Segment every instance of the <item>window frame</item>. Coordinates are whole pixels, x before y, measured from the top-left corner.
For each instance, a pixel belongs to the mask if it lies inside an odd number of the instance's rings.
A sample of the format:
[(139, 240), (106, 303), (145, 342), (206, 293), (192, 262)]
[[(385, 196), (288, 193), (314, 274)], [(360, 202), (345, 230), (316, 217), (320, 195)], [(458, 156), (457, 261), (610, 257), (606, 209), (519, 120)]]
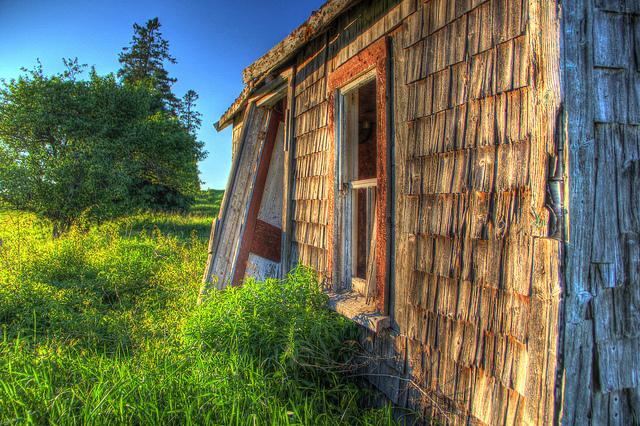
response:
[(389, 309), (389, 264), (390, 249), (387, 236), (387, 226), (389, 218), (388, 181), (387, 176), (390, 153), (388, 149), (390, 101), (389, 91), (390, 49), (388, 38), (384, 37), (375, 42), (331, 72), (328, 77), (329, 116), (334, 157), (332, 174), (333, 184), (332, 210), (334, 214), (332, 226), (333, 244), (329, 264), (332, 275), (332, 290), (337, 293), (349, 290), (350, 247), (347, 246), (351, 239), (351, 232), (346, 226), (345, 212), (349, 211), (349, 196), (347, 187), (349, 182), (345, 181), (345, 128), (346, 110), (345, 97), (365, 84), (375, 79), (376, 83), (376, 148), (377, 152), (376, 165), (376, 224), (377, 230), (375, 260), (375, 303), (378, 313), (386, 315)]

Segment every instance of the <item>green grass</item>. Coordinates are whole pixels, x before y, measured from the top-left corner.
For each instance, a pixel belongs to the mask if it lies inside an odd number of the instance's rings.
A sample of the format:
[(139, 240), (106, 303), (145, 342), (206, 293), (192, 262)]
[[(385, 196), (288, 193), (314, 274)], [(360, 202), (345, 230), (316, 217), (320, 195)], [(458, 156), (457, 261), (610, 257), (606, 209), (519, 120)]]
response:
[(79, 224), (61, 238), (52, 242), (50, 224), (25, 214), (0, 211), (0, 325), (0, 424), (101, 425), (127, 424), (318, 425), (345, 424), (368, 425), (393, 424), (390, 408), (374, 409), (359, 406), (361, 392), (350, 380), (351, 358), (357, 349), (354, 324), (327, 311), (312, 275), (300, 267), (285, 281), (248, 282), (244, 287), (214, 294), (206, 306), (196, 306), (211, 221), (222, 196), (218, 191), (213, 200), (205, 198), (187, 215), (142, 213), (95, 227)]
[(224, 190), (209, 189), (201, 191), (197, 197), (197, 201), (196, 205), (191, 208), (191, 212), (195, 214), (202, 214), (208, 216), (214, 216), (218, 213), (222, 200), (224, 194)]

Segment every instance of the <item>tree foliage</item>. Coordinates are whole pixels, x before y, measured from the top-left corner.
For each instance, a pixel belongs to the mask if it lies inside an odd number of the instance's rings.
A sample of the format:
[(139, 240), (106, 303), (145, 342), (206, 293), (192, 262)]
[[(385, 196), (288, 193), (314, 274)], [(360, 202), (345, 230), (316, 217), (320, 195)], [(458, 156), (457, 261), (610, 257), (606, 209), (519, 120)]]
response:
[(160, 94), (168, 109), (175, 114), (180, 102), (172, 92), (171, 87), (178, 79), (170, 78), (167, 71), (164, 67), (165, 60), (173, 64), (178, 63), (169, 53), (169, 42), (163, 38), (160, 29), (161, 25), (157, 17), (146, 22), (145, 26), (141, 26), (134, 22), (134, 31), (133, 40), (128, 47), (124, 47), (119, 56), (119, 61), (122, 67), (117, 74), (125, 84), (138, 85), (143, 85), (149, 89)]
[(68, 71), (49, 77), (44, 75), (41, 65), (17, 79), (3, 84), (0, 91), (0, 200), (16, 209), (34, 212), (53, 221), (63, 230), (83, 213), (92, 218), (113, 217), (143, 208), (158, 207), (157, 198), (168, 192), (176, 196), (194, 195), (199, 189), (197, 162), (204, 158), (203, 144), (187, 132), (179, 120), (165, 111), (162, 96), (143, 85), (120, 84), (113, 74), (101, 77), (92, 69), (87, 80), (76, 80), (84, 68), (75, 61), (65, 61)]
[(196, 130), (200, 128), (202, 120), (201, 119), (201, 114), (195, 109), (196, 105), (195, 103), (199, 97), (194, 90), (189, 90), (182, 99), (180, 110), (179, 118), (188, 133), (194, 135), (196, 134)]
[[(178, 63), (169, 53), (169, 42), (164, 39), (160, 30), (161, 25), (157, 17), (148, 20), (144, 26), (134, 23), (134, 35), (129, 47), (124, 47), (118, 59), (122, 66), (117, 74), (124, 85), (141, 86), (148, 88), (152, 92), (158, 94), (162, 102), (161, 108), (169, 115), (178, 119), (188, 134), (196, 138), (196, 131), (201, 125), (200, 113), (195, 110), (195, 101), (199, 98), (195, 91), (189, 90), (182, 99), (178, 99), (172, 91), (171, 87), (178, 79), (168, 77), (168, 72), (164, 67), (165, 61), (172, 64)], [(186, 209), (196, 200), (191, 196), (186, 196), (174, 188), (167, 186), (150, 183), (149, 181), (141, 181), (137, 189), (155, 201), (153, 207), (166, 210), (171, 209)]]

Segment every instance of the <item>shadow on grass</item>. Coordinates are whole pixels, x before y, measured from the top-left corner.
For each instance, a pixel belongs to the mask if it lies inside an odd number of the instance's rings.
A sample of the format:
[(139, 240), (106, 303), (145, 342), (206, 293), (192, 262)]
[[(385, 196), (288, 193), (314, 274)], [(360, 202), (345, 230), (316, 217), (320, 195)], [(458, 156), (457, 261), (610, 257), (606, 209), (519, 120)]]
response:
[(197, 197), (196, 204), (191, 208), (190, 213), (195, 215), (199, 215), (201, 214), (214, 217), (217, 216), (220, 208), (224, 193), (224, 190), (209, 189), (201, 191)]
[(191, 239), (194, 232), (198, 240), (207, 241), (209, 237), (213, 220), (218, 214), (224, 191), (222, 190), (207, 190), (200, 193), (196, 200), (196, 204), (192, 207), (188, 213), (170, 213), (164, 212), (140, 214), (131, 216), (120, 220), (121, 231), (121, 235), (130, 236), (136, 235), (143, 230), (150, 234), (157, 229), (165, 235), (174, 235), (180, 240), (186, 241)]

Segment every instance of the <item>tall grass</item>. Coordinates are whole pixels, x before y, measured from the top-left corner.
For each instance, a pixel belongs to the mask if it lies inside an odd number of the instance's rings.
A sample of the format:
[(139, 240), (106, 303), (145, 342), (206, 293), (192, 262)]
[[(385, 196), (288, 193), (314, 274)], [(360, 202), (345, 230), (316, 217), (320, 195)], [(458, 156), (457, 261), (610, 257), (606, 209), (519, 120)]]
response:
[(199, 308), (196, 303), (205, 256), (212, 211), (204, 207), (186, 216), (140, 214), (91, 228), (80, 223), (56, 242), (50, 239), (50, 225), (27, 215), (0, 211), (0, 323), (3, 331), (0, 343), (0, 424), (159, 424), (222, 424), (226, 425), (337, 424), (378, 425), (393, 424), (389, 409), (364, 408), (359, 405), (361, 391), (350, 381), (350, 360), (356, 350), (354, 325), (324, 308), (324, 299), (307, 270), (297, 269), (286, 281), (249, 281), (242, 287), (213, 295), (209, 303)]

